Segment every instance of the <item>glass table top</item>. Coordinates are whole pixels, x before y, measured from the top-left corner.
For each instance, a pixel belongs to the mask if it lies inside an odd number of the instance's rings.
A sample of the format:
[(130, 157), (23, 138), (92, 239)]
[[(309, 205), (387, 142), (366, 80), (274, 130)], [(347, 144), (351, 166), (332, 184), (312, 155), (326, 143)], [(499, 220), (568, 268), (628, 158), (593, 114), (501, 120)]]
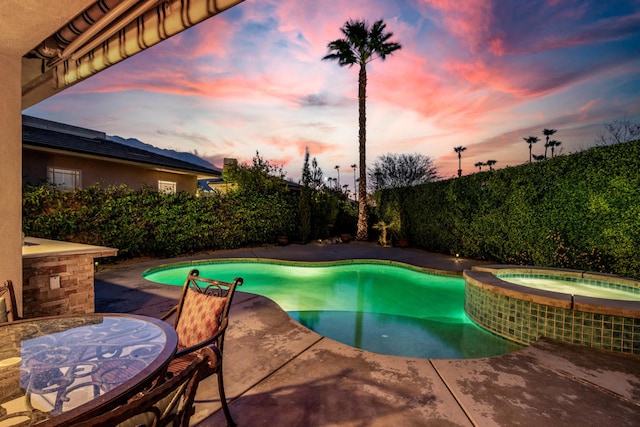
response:
[(82, 315), (32, 319), (0, 325), (0, 336), (3, 344), (0, 348), (0, 426), (19, 424), (26, 421), (28, 426), (48, 419), (53, 424), (57, 416), (64, 415), (59, 419), (70, 420), (65, 415), (72, 412), (81, 413), (85, 407), (92, 408), (101, 401), (109, 402), (108, 396), (120, 396), (128, 390), (150, 378), (169, 360), (175, 350), (177, 338), (172, 328), (162, 321), (141, 316), (123, 315)]

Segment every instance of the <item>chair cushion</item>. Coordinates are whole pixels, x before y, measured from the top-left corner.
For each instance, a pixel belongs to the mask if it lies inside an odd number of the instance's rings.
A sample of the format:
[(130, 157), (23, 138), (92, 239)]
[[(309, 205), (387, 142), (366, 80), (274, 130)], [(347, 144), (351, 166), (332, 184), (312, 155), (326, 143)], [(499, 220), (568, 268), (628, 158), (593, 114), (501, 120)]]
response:
[(178, 344), (179, 348), (184, 348), (192, 346), (202, 342), (214, 335), (217, 331), (219, 326), (219, 319), (226, 302), (226, 298), (210, 296), (190, 290), (188, 290), (185, 296), (184, 303), (176, 330), (178, 337)]

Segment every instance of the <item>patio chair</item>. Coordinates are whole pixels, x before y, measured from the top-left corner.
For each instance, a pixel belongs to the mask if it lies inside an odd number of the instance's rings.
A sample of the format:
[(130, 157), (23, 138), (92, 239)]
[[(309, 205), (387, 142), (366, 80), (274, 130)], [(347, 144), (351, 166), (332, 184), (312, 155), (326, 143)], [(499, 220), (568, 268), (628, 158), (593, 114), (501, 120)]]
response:
[(184, 369), (162, 383), (158, 383), (149, 390), (138, 394), (125, 403), (99, 416), (88, 419), (74, 425), (78, 427), (148, 426), (158, 427), (167, 425), (185, 427), (189, 426), (190, 417), (195, 413), (194, 400), (198, 385), (208, 364), (206, 356), (198, 355)]
[(19, 319), (18, 315), (16, 298), (14, 288), (11, 280), (6, 280), (4, 284), (0, 288), (0, 323), (4, 323), (10, 321), (15, 321)]
[(166, 320), (174, 316), (173, 324), (178, 336), (178, 350), (168, 369), (169, 373), (180, 372), (198, 354), (205, 354), (208, 358), (208, 363), (204, 375), (217, 374), (220, 401), (229, 426), (235, 425), (230, 413), (224, 390), (223, 373), (223, 349), (225, 333), (227, 329), (230, 306), (237, 286), (242, 286), (243, 278), (235, 278), (231, 283), (200, 277), (197, 269), (190, 271), (184, 283), (182, 293), (178, 304), (169, 311), (162, 319)]

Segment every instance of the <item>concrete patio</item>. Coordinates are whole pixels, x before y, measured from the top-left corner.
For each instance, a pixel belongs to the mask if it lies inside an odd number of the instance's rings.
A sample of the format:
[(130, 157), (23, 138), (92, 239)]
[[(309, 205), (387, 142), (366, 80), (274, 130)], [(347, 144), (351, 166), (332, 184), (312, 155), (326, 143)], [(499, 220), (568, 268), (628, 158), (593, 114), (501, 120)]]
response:
[[(640, 357), (602, 351), (541, 339), (533, 346), (507, 355), (480, 359), (419, 359), (376, 354), (346, 346), (307, 329), (293, 320), (268, 298), (241, 292), (241, 287), (231, 310), (231, 321), (225, 345), (225, 387), (235, 421), (240, 426), (603, 426), (640, 426)], [(136, 313), (159, 317), (177, 300), (180, 288), (147, 282), (140, 276), (145, 269), (162, 264), (191, 260), (222, 258), (265, 258), (304, 261), (322, 261), (344, 259), (388, 259), (431, 269), (461, 272), (478, 262), (437, 255), (414, 249), (384, 248), (370, 244), (353, 242), (333, 245), (312, 244), (219, 251), (187, 258), (129, 263), (101, 268), (96, 275), (96, 311)], [(224, 426), (226, 422), (220, 409), (216, 378), (211, 376), (200, 384), (191, 424), (201, 426)]]

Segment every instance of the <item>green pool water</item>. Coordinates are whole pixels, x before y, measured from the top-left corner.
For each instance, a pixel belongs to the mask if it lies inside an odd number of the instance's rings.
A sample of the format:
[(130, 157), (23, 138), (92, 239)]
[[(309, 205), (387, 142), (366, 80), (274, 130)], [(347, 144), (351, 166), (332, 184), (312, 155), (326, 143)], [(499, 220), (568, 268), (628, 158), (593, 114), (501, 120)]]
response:
[(271, 261), (265, 262), (225, 260), (196, 264), (169, 266), (147, 271), (142, 275), (148, 280), (162, 284), (182, 285), (190, 269), (197, 268), (201, 276), (230, 281), (237, 276), (243, 277), (244, 283), (239, 290), (265, 296), (273, 300), (297, 321), (320, 334), (351, 346), (379, 353), (423, 358), (468, 358), (500, 355), (519, 349), (520, 345), (492, 334), (474, 324), (464, 312), (464, 279), (430, 274), (385, 262), (357, 262), (326, 264), (299, 264)]

